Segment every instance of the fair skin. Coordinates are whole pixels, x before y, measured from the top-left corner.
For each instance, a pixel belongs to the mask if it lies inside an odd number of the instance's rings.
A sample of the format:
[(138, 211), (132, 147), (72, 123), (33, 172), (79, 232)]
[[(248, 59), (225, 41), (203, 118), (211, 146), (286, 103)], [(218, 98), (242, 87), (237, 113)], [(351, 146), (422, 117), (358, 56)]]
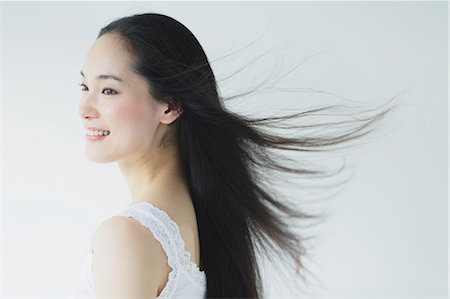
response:
[[(132, 203), (147, 201), (166, 212), (179, 226), (181, 236), (185, 243), (185, 249), (190, 252), (194, 262), (199, 266), (199, 240), (195, 212), (182, 169), (179, 155), (173, 133), (174, 127), (170, 125), (182, 114), (182, 110), (165, 103), (158, 102), (150, 95), (147, 82), (142, 77), (131, 70), (132, 59), (121, 40), (109, 33), (98, 38), (88, 51), (82, 70), (82, 80), (83, 88), (79, 110), (84, 126), (109, 130), (110, 134), (101, 140), (95, 141), (86, 140), (86, 156), (90, 161), (104, 163), (117, 162), (130, 190)], [(167, 263), (167, 257), (160, 244), (153, 236), (151, 232), (135, 220), (127, 217), (115, 216), (103, 222), (93, 236), (93, 279), (97, 297), (148, 298), (157, 296), (167, 282), (168, 274), (171, 270)], [(98, 79), (98, 75), (113, 75), (120, 78), (122, 82), (111, 79)], [(167, 133), (169, 137), (165, 148), (160, 147), (159, 143)]]

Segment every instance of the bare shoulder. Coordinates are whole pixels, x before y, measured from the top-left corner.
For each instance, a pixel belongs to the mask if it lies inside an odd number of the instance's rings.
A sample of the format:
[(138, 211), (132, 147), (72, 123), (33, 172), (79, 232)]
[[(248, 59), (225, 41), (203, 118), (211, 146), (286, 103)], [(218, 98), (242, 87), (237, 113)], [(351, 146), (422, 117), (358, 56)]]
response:
[(165, 285), (171, 268), (167, 265), (167, 257), (160, 243), (154, 237), (150, 231), (136, 220), (132, 218), (121, 216), (114, 216), (101, 223), (95, 232), (92, 241), (94, 251), (93, 255), (92, 270), (94, 285), (96, 296), (121, 296), (125, 297), (130, 296), (155, 297), (159, 295), (160, 291)]

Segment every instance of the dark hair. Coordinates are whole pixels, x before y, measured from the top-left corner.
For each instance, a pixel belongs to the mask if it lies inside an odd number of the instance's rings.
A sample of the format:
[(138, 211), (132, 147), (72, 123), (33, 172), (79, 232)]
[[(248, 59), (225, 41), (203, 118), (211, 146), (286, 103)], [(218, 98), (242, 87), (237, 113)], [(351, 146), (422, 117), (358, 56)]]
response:
[(335, 127), (344, 124), (357, 124), (351, 131), (335, 136), (288, 137), (263, 130), (263, 126), (277, 128), (280, 122), (291, 119), (300, 119), (335, 107), (335, 105), (319, 108), (279, 117), (251, 118), (228, 111), (223, 105), (223, 101), (245, 95), (241, 94), (226, 98), (219, 95), (216, 80), (206, 54), (193, 34), (181, 23), (170, 17), (155, 13), (145, 13), (125, 17), (115, 20), (100, 30), (97, 38), (105, 34), (116, 34), (124, 41), (133, 59), (132, 69), (148, 81), (150, 94), (158, 101), (166, 102), (182, 110), (182, 115), (171, 125), (175, 127), (177, 144), (196, 214), (200, 238), (201, 266), (207, 277), (207, 298), (263, 298), (261, 274), (257, 258), (258, 254), (263, 254), (271, 259), (271, 253), (278, 258), (286, 257), (297, 265), (296, 272), (305, 268), (302, 259), (306, 254), (304, 238), (292, 230), (296, 220), (320, 219), (319, 215), (305, 213), (293, 204), (283, 200), (271, 185), (271, 170), (318, 178), (325, 171), (287, 166), (281, 161), (296, 162), (272, 150), (305, 152), (330, 150), (332, 146), (360, 137), (371, 131), (370, 126), (381, 120), (392, 107), (377, 113), (371, 117), (341, 122), (288, 127), (299, 133), (299, 129)]

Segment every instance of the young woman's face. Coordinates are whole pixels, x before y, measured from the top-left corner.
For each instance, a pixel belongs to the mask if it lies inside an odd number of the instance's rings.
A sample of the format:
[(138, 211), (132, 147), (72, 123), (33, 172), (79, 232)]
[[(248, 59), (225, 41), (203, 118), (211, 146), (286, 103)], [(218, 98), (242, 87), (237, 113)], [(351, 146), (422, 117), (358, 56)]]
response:
[[(131, 61), (130, 57), (124, 46), (116, 36), (105, 34), (96, 40), (89, 50), (81, 71), (82, 94), (79, 107), (79, 112), (85, 128), (91, 127), (109, 131), (105, 137), (91, 137), (86, 135), (86, 155), (89, 160), (103, 163), (116, 161), (126, 158), (140, 158), (156, 146), (157, 129), (160, 122), (161, 111), (165, 108), (153, 99), (148, 90), (148, 85), (142, 77), (130, 70)], [(118, 77), (119, 81), (110, 76)]]

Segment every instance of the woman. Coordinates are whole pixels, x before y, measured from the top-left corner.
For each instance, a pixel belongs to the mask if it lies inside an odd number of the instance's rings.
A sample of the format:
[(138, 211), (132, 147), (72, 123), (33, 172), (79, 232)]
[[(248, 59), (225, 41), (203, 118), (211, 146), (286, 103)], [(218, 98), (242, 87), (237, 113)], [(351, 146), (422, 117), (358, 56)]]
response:
[(260, 298), (264, 296), (256, 255), (286, 252), (294, 263), (289, 264), (298, 271), (304, 267), (300, 258), (306, 254), (301, 237), (290, 230), (294, 219), (312, 219), (318, 216), (303, 213), (286, 203), (264, 184), (262, 168), (299, 174), (318, 174), (322, 171), (291, 168), (277, 161), (269, 149), (305, 151), (319, 151), (328, 146), (344, 142), (366, 134), (362, 130), (383, 117), (391, 108), (362, 121), (361, 125), (349, 132), (338, 136), (294, 138), (280, 137), (259, 129), (258, 127), (328, 109), (323, 108), (283, 117), (249, 119), (226, 110), (218, 93), (215, 78), (207, 58), (199, 42), (187, 28), (172, 18), (160, 14), (148, 13), (119, 18), (100, 30), (97, 39), (89, 50), (81, 71), (83, 92), (80, 104), (80, 114), (87, 133), (86, 154), (89, 160), (102, 163), (117, 162), (129, 186), (132, 202), (117, 214), (101, 223), (93, 236), (87, 290), (90, 295), (100, 297), (133, 297)]

